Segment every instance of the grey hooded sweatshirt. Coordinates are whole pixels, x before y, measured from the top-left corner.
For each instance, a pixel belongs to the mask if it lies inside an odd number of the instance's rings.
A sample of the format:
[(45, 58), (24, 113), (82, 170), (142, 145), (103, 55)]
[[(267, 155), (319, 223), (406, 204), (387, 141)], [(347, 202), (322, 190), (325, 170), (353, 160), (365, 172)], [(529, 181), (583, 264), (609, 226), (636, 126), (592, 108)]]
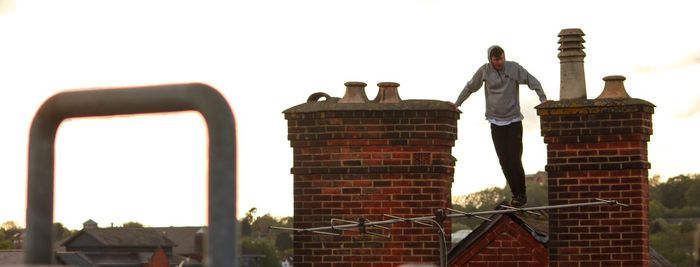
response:
[[(539, 97), (540, 103), (547, 100), (546, 96), (539, 81), (525, 70), (518, 62), (506, 61), (502, 70), (496, 70), (490, 62), (490, 57), (487, 63), (479, 68), (461, 92), (455, 104), (459, 106), (473, 93), (479, 90), (485, 82), (485, 90), (486, 110), (485, 115), (487, 119), (499, 121), (515, 121), (522, 120), (523, 116), (520, 110), (519, 89), (519, 84), (527, 84), (530, 89), (535, 91)], [(487, 52), (487, 58), (493, 48), (498, 46), (490, 46)]]

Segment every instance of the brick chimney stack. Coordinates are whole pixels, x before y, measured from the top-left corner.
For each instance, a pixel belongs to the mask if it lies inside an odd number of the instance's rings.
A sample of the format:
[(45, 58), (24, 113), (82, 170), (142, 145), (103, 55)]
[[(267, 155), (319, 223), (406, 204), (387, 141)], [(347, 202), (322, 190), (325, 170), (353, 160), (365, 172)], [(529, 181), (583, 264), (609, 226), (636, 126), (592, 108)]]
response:
[[(457, 137), (457, 121), (460, 113), (444, 102), (431, 100), (401, 100), (396, 89), (398, 83), (380, 83), (380, 86), (390, 88), (376, 101), (351, 101), (343, 103), (337, 98), (328, 98), (323, 101), (313, 100), (284, 111), (288, 124), (288, 138), (293, 149), (294, 159), (291, 171), (294, 176), (294, 228), (304, 228), (330, 226), (333, 218), (357, 222), (361, 217), (373, 221), (388, 219), (384, 214), (403, 217), (430, 216), (439, 208), (451, 207), (451, 185), (453, 181), (454, 163), (451, 151)], [(294, 233), (294, 266), (396, 266), (403, 263), (440, 263), (437, 229), (416, 224), (401, 223), (390, 226), (391, 231), (371, 230), (375, 232), (392, 235), (389, 239), (371, 236), (361, 236), (354, 232), (344, 232), (342, 236), (331, 236), (314, 233)], [(451, 225), (448, 219), (444, 224), (448, 241)], [(361, 99), (365, 92), (346, 92), (346, 96), (357, 95)]]
[[(570, 98), (566, 99), (562, 93), (562, 100), (549, 102), (536, 106), (541, 122), (541, 132), (547, 147), (548, 196), (550, 205), (569, 204), (592, 201), (596, 198), (616, 200), (630, 206), (601, 206), (581, 207), (551, 210), (549, 222), (550, 235), (549, 246), (550, 266), (649, 266), (648, 202), (649, 198), (647, 144), (652, 133), (652, 117), (654, 105), (644, 100), (629, 98), (624, 89), (623, 76), (609, 76), (604, 79), (606, 89), (596, 100)], [(578, 88), (582, 81), (569, 81)], [(562, 81), (562, 88), (569, 86)]]

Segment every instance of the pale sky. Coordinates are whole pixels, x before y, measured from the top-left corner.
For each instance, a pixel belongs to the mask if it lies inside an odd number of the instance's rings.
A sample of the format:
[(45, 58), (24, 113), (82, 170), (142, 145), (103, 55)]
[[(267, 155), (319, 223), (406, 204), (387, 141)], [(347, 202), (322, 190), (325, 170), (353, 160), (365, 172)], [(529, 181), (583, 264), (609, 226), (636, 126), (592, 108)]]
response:
[[(132, 86), (200, 81), (219, 89), (234, 110), (238, 129), (238, 215), (256, 206), (260, 215), (292, 216), (292, 150), (286, 138), (287, 130), (282, 110), (304, 102), (311, 93), (322, 91), (341, 98), (345, 81), (365, 81), (369, 98), (376, 96), (378, 81), (398, 81), (402, 99), (430, 99), (454, 101), (467, 80), (486, 59), (486, 48), (495, 43), (505, 48), (507, 60), (517, 61), (541, 81), (550, 100), (559, 98), (558, 32), (564, 28), (581, 28), (586, 34), (585, 66), (588, 98), (595, 98), (602, 92), (604, 75), (625, 75), (628, 94), (655, 103), (654, 133), (649, 144), (650, 173), (667, 178), (680, 174), (700, 172), (696, 159), (700, 144), (694, 139), (700, 120), (700, 87), (695, 80), (700, 72), (700, 38), (696, 32), (700, 22), (695, 1), (498, 1), (397, 0), (393, 1), (296, 1), (274, 0), (248, 1), (64, 1), (0, 0), (0, 90), (2, 94), (0, 144), (0, 223), (10, 220), (25, 224), (27, 148), (29, 128), (35, 111), (48, 97), (61, 91), (100, 87)], [(92, 219), (104, 227), (135, 220), (151, 226), (205, 225), (206, 132), (202, 118), (192, 111), (178, 114), (68, 120), (59, 129), (56, 146), (55, 220), (77, 230), (85, 220)], [(484, 119), (483, 91), (478, 91), (463, 104), (458, 139), (452, 153), (458, 158), (452, 195), (461, 195), (505, 184), (491, 142), (488, 124)], [(523, 160), (527, 174), (545, 169), (546, 153), (533, 106), (537, 104), (536, 94), (524, 86), (520, 92), (525, 123)]]

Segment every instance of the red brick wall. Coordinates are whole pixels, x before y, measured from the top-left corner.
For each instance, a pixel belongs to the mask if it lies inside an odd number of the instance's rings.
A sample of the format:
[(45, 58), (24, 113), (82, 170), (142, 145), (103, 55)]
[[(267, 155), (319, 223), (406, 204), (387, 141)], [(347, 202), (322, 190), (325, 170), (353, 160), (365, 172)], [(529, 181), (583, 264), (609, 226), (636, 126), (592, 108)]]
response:
[[(359, 217), (375, 221), (386, 219), (383, 214), (407, 217), (431, 215), (439, 208), (451, 207), (451, 186), (453, 179), (453, 161), (450, 153), (457, 136), (457, 121), (459, 114), (442, 101), (419, 101), (404, 101), (398, 104), (341, 104), (317, 102), (307, 103), (285, 111), (288, 122), (289, 139), (294, 152), (294, 162), (291, 171), (294, 176), (294, 228), (303, 228), (329, 226), (332, 218), (356, 221)], [(341, 236), (327, 236), (311, 233), (294, 233), (294, 266), (394, 266), (408, 262), (439, 263), (439, 240), (435, 229), (415, 224), (401, 223), (391, 226), (391, 239), (357, 235), (353, 232), (346, 232)], [(444, 225), (448, 241), (451, 227), (448, 219)]]
[(503, 215), (499, 219), (496, 225), (474, 243), (465, 251), (450, 263), (450, 267), (482, 267), (495, 266), (534, 267), (547, 266), (548, 262), (548, 252), (544, 245), (535, 240), (530, 233), (524, 230), (523, 227), (514, 222), (509, 215)]
[(647, 143), (652, 133), (652, 121), (653, 105), (645, 101), (636, 99), (620, 99), (616, 100), (568, 100), (552, 102), (538, 106), (544, 140), (547, 145), (548, 160), (546, 168), (548, 175), (549, 205), (589, 202), (597, 198), (617, 200), (631, 206), (594, 206), (551, 210), (549, 224), (550, 230), (549, 253), (551, 266), (649, 266), (648, 205), (648, 174)]

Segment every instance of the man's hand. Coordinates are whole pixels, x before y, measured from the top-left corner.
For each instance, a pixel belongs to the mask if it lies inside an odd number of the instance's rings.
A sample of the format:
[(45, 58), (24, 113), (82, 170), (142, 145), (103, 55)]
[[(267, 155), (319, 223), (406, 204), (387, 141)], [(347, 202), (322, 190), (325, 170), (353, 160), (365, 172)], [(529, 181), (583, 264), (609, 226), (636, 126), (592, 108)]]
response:
[(455, 110), (459, 108), (458, 107), (456, 104), (449, 101), (444, 101), (447, 103), (452, 106)]

